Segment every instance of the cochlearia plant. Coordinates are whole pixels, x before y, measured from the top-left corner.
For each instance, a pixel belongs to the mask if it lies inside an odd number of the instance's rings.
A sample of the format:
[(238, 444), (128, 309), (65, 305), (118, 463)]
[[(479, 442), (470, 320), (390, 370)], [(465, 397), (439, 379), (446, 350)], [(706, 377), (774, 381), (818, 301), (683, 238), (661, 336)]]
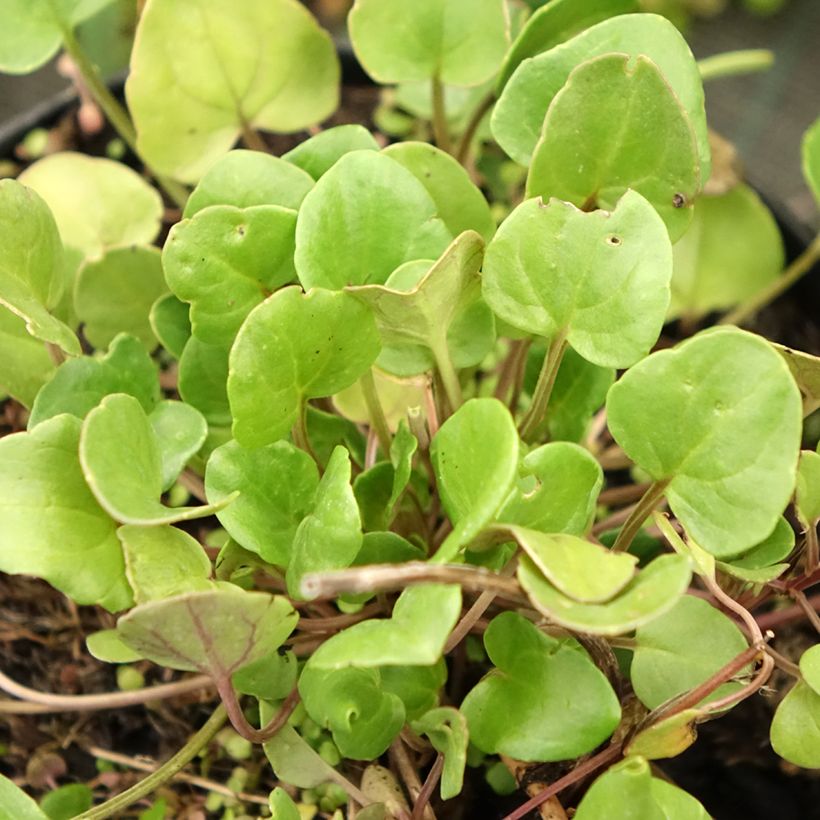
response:
[[(698, 799), (662, 777), (663, 763), (696, 742), (697, 726), (768, 690), (773, 750), (795, 767), (820, 768), (820, 646), (775, 650), (780, 626), (799, 616), (820, 627), (808, 590), (819, 582), (820, 455), (802, 435), (804, 418), (820, 407), (820, 360), (742, 329), (820, 256), (820, 238), (787, 267), (778, 227), (762, 200), (728, 166), (705, 120), (703, 81), (758, 68), (768, 55), (740, 52), (698, 63), (678, 30), (665, 17), (637, 12), (631, 0), (554, 0), (536, 10), (505, 0), (356, 0), (347, 22), (360, 65), (385, 89), (372, 132), (357, 122), (321, 128), (340, 103), (340, 66), (333, 40), (296, 0), (149, 0), (142, 5), (122, 106), (80, 45), (75, 30), (107, 0), (0, 0), (0, 71), (26, 74), (64, 48), (130, 153), (131, 165), (69, 151), (46, 156), (0, 184), (0, 388), (27, 411), (25, 429), (0, 438), (0, 570), (42, 578), (76, 604), (108, 611), (112, 627), (87, 635), (88, 653), (113, 665), (147, 661), (186, 674), (164, 687), (94, 696), (107, 709), (199, 688), (211, 693), (213, 714), (176, 755), (132, 788), (78, 815), (114, 818), (153, 792), (200, 752), (227, 721), (245, 740), (261, 745), (279, 784), (268, 800), (273, 817), (296, 820), (303, 794), (331, 784), (347, 817), (422, 819), (461, 799), (466, 776), (521, 795), (506, 815), (601, 820), (709, 817)], [(0, 780), (0, 814), (25, 820), (47, 816), (11, 779)], [(820, 199), (820, 123), (802, 143), (806, 184)], [(311, 134), (277, 157), (271, 134)], [(387, 138), (392, 123), (414, 139)]]

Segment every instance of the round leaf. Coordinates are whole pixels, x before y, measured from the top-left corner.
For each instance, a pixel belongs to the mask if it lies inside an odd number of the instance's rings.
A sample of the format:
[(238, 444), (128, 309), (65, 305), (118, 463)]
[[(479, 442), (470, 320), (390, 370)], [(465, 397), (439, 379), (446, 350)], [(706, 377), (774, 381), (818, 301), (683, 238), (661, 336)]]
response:
[(820, 768), (820, 695), (804, 682), (799, 680), (777, 707), (770, 729), (770, 741), (775, 752), (786, 760), (798, 766), (814, 769)]
[(425, 80), (435, 77), (445, 83), (456, 85), (476, 85), (489, 78), (500, 65), (508, 45), (507, 32), (507, 14), (503, 0), (415, 0), (411, 5), (397, 0), (356, 0), (348, 21), (351, 40), (359, 60), (370, 75), (380, 83), (392, 83)]
[(178, 389), (181, 397), (189, 404), (198, 409), (211, 425), (231, 425), (231, 414), (227, 391), (227, 383), (229, 368), (229, 349), (223, 346), (206, 344), (192, 335), (185, 344), (179, 360), (178, 375)]
[(21, 318), (5, 308), (0, 307), (0, 392), (11, 396), (28, 408), (32, 408), (36, 397), (43, 387), (55, 373), (55, 365), (43, 342), (27, 334), (25, 322)]
[(691, 204), (703, 184), (695, 136), (687, 116), (674, 92), (653, 62), (643, 55), (633, 59), (626, 55), (609, 54), (584, 62), (573, 70), (563, 88), (555, 95), (545, 118), (541, 137), (535, 149), (527, 181), (527, 196), (556, 197), (588, 210), (590, 206), (611, 209), (627, 189), (632, 188), (646, 198), (663, 218), (673, 242), (684, 233), (691, 218)]
[(310, 398), (328, 396), (353, 384), (374, 362), (380, 347), (376, 326), (371, 312), (349, 294), (318, 289), (305, 294), (296, 286), (279, 291), (253, 310), (242, 327), (231, 350), (228, 391), (234, 422), (233, 427), (234, 437), (244, 446), (255, 447), (270, 443), (286, 436), (296, 420), (304, 401)]
[(648, 202), (634, 190), (626, 192), (611, 213), (601, 211), (586, 213), (566, 202), (531, 199), (519, 206), (504, 222), (487, 249), (483, 280), (483, 295), (494, 312), (505, 321), (526, 332), (549, 338), (565, 330), (570, 344), (583, 357), (601, 366), (628, 367), (647, 353), (658, 338), (668, 306), (672, 259), (671, 245), (664, 225)]
[(507, 612), (494, 618), (484, 636), (484, 643), (490, 658), (497, 668), (484, 678), (465, 698), (460, 709), (467, 719), (472, 743), (485, 753), (500, 753), (520, 760), (545, 762), (574, 758), (592, 751), (612, 733), (620, 721), (621, 709), (616, 696), (605, 676), (574, 642), (560, 641), (547, 635), (517, 613)]
[(160, 402), (149, 415), (149, 421), (158, 442), (161, 462), (162, 490), (166, 491), (172, 486), (190, 458), (198, 452), (204, 443), (208, 432), (207, 424), (203, 416), (193, 407), (182, 402), (169, 400)]
[(799, 663), (801, 672), (806, 683), (813, 689), (816, 694), (820, 695), (820, 643), (810, 648), (803, 653)]
[(156, 337), (160, 343), (172, 356), (179, 359), (187, 342), (191, 336), (191, 327), (189, 315), (189, 305), (176, 298), (173, 294), (169, 293), (156, 301), (152, 307), (149, 316), (150, 323)]
[(231, 7), (219, 0), (149, 0), (140, 17), (126, 89), (127, 102), (136, 126), (139, 152), (155, 170), (185, 181), (196, 181), (235, 141), (244, 128), (253, 127), (282, 132), (295, 132), (324, 119), (337, 107), (339, 67), (331, 37), (319, 27), (306, 9), (294, 0), (241, 0)]
[(761, 338), (731, 327), (701, 333), (670, 350), (658, 351), (633, 367), (611, 388), (606, 402), (609, 430), (628, 456), (656, 481), (669, 480), (666, 492), (671, 508), (695, 541), (718, 558), (727, 559), (752, 547), (771, 534), (794, 488), (802, 415), (800, 394), (783, 359)]
[(333, 166), (341, 157), (350, 152), (358, 150), (366, 150), (379, 151), (379, 145), (371, 133), (360, 124), (347, 124), (325, 129), (305, 140), (281, 157), (305, 171), (316, 181)]

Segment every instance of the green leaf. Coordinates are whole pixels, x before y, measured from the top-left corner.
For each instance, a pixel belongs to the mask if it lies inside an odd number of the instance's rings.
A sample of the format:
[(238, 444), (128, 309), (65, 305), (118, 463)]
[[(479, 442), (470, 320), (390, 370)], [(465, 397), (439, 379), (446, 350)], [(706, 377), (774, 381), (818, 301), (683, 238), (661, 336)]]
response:
[(718, 568), (725, 573), (750, 583), (765, 583), (778, 577), (789, 567), (789, 563), (778, 563), (789, 556), (795, 545), (795, 532), (785, 518), (781, 517), (770, 535), (750, 550), (729, 562), (717, 562)]
[(232, 680), (235, 689), (239, 692), (267, 700), (278, 700), (286, 697), (293, 689), (296, 684), (298, 673), (298, 662), (295, 655), (292, 651), (283, 652), (281, 648), (243, 667), (234, 673)]
[[(634, 690), (641, 702), (651, 710), (672, 698), (696, 687), (747, 648), (748, 644), (738, 627), (725, 615), (702, 599), (686, 594), (676, 602), (672, 608), (649, 623), (639, 626), (636, 632), (637, 647), (634, 653), (630, 673)], [(739, 683), (726, 683), (703, 701), (708, 702), (732, 693), (741, 688)]]
[(430, 453), (443, 506), (454, 527), (434, 558), (438, 563), (453, 560), (461, 547), (469, 543), (496, 515), (512, 489), (517, 474), (519, 439), (514, 422), (508, 410), (500, 401), (493, 399), (474, 399), (467, 402), (442, 425), (431, 443)]
[(805, 399), (808, 413), (820, 407), (820, 358), (804, 352), (792, 349), (776, 343), (771, 343), (772, 347), (784, 358)]
[(544, 121), (541, 137), (535, 149), (527, 181), (527, 196), (556, 197), (588, 210), (590, 206), (611, 210), (620, 197), (630, 188), (644, 196), (662, 216), (673, 242), (684, 233), (691, 219), (691, 205), (701, 186), (703, 177), (692, 127), (680, 102), (660, 71), (647, 57), (609, 54), (584, 62), (573, 70), (563, 88), (555, 95)]
[(588, 531), (595, 513), (597, 498), (603, 482), (603, 473), (597, 460), (585, 448), (566, 442), (553, 442), (537, 448), (524, 457), (519, 468), (518, 484), (507, 499), (497, 517), (499, 523), (512, 524), (547, 533), (567, 533), (581, 536)]
[(258, 151), (237, 149), (229, 152), (216, 161), (205, 173), (187, 200), (182, 216), (188, 219), (209, 206), (220, 205), (246, 209), (254, 206), (273, 205), (292, 210), (297, 210), (308, 191), (313, 187), (313, 180), (311, 176), (283, 159)]
[[(27, 0), (3, 0), (0, 4), (0, 15), (4, 24), (0, 33), (0, 72), (14, 74), (28, 74), (43, 65), (56, 54), (63, 41), (63, 28), (71, 30), (109, 4), (113, 0), (58, 0), (54, 2), (32, 4)], [(28, 820), (20, 815), (18, 820)]]
[(78, 250), (85, 258), (100, 256), (105, 250), (118, 246), (151, 244), (160, 230), (163, 208), (161, 196), (140, 175), (125, 165), (111, 160), (72, 152), (64, 152), (50, 155), (33, 164), (20, 175), (20, 181), (37, 192), (51, 209), (64, 246)]
[(0, 180), (0, 303), (25, 322), (28, 333), (38, 339), (55, 344), (71, 355), (79, 355), (81, 351), (79, 342), (71, 329), (51, 313), (58, 305), (63, 293), (63, 251), (55, 222), (49, 208), (36, 192), (13, 180)]
[(228, 391), (233, 419), (233, 435), (243, 446), (258, 447), (285, 437), (296, 421), (307, 399), (328, 396), (352, 384), (373, 364), (380, 347), (375, 322), (369, 309), (348, 294), (315, 289), (304, 295), (299, 287), (290, 287), (279, 291), (253, 310), (242, 327), (231, 350)]
[(122, 610), (132, 603), (131, 592), (126, 581), (122, 551), (116, 536), (116, 524), (98, 504), (85, 482), (78, 458), (81, 422), (72, 416), (62, 415), (37, 425), (34, 431), (5, 436), (0, 441), (0, 461), (4, 466), (0, 484), (0, 570), (8, 573), (34, 575), (42, 578), (80, 604), (99, 604), (110, 611)]
[(524, 202), (505, 220), (487, 250), (483, 276), (483, 295), (494, 312), (505, 321), (526, 332), (549, 338), (564, 331), (571, 346), (585, 359), (602, 366), (627, 367), (648, 353), (659, 335), (668, 306), (672, 261), (671, 247), (664, 224), (647, 201), (633, 190), (625, 193), (613, 211), (582, 212), (571, 204), (552, 199), (546, 204), (538, 198)]
[(804, 179), (814, 196), (816, 203), (820, 206), (820, 118), (818, 118), (804, 134), (802, 142), (802, 167)]
[(243, 4), (241, 14), (218, 0), (169, 0), (148, 5), (140, 17), (126, 90), (128, 105), (136, 126), (139, 153), (154, 169), (187, 182), (194, 182), (223, 154), (229, 150), (242, 131), (250, 127), (292, 133), (327, 118), (338, 105), (339, 64), (330, 36), (318, 26), (308, 11), (293, 0), (252, 0)]
[(412, 470), (413, 458), (418, 446), (418, 440), (410, 431), (406, 422), (402, 419), (399, 423), (396, 434), (390, 446), (390, 458), (394, 471), (393, 482), (388, 507), (392, 511), (410, 481)]
[(384, 154), (360, 149), (345, 155), (320, 179), (305, 199), (300, 210), (296, 230), (296, 267), (300, 281), (305, 288), (324, 287), (337, 290), (349, 284), (382, 284), (395, 269), (405, 262), (422, 258), (437, 258), (450, 241), (450, 233), (437, 215), (436, 205), (421, 182), (399, 163)]
[(484, 636), (486, 650), (496, 667), (467, 696), (460, 707), (469, 725), (471, 742), (482, 751), (507, 755), (520, 760), (545, 762), (574, 758), (592, 751), (610, 735), (619, 723), (621, 712), (617, 698), (605, 676), (574, 641), (554, 639), (518, 614), (506, 611), (492, 620)]
[(106, 348), (121, 331), (140, 340), (149, 351), (156, 347), (157, 341), (149, 320), (150, 311), (155, 301), (167, 293), (168, 289), (165, 279), (159, 250), (152, 247), (132, 247), (110, 249), (99, 259), (87, 260), (78, 271), (74, 289), (74, 302), (77, 316), (84, 324), (83, 333), (90, 343), (97, 348)]
[(812, 689), (810, 685), (803, 681), (798, 681), (779, 704), (773, 718), (770, 730), (770, 741), (775, 752), (786, 760), (800, 767), (814, 769), (820, 768), (820, 695)]
[(533, 57), (568, 40), (576, 34), (605, 19), (636, 10), (637, 5), (635, 0), (587, 0), (583, 3), (579, 3), (575, 0), (552, 0), (536, 9), (526, 22), (508, 51), (497, 79), (497, 90), (501, 91), (519, 65), (528, 58)]
[(365, 621), (348, 628), (329, 639), (316, 650), (311, 659), (311, 664), (318, 669), (338, 669), (350, 666), (359, 667), (433, 665), (440, 659), (447, 637), (461, 613), (461, 589), (454, 585), (426, 584), (407, 588), (396, 601), (391, 619)]
[(205, 343), (229, 347), (248, 314), (271, 293), (292, 280), (295, 275), (293, 260), (296, 211), (272, 205), (259, 205), (241, 210), (230, 205), (220, 205), (207, 208), (174, 226), (163, 249), (162, 262), (169, 285), (178, 298), (191, 304), (190, 317), (193, 335)]
[(436, 664), (429, 666), (388, 666), (380, 668), (381, 683), (384, 690), (398, 696), (404, 704), (407, 721), (417, 720), (438, 704), (439, 692), (447, 680), (447, 665), (443, 657)]
[(681, 789), (658, 778), (652, 777), (649, 765), (643, 757), (630, 757), (609, 769), (595, 780), (579, 805), (575, 816), (576, 820), (599, 820), (604, 817), (614, 820), (663, 820), (670, 818), (677, 820), (709, 820), (709, 816), (697, 800)]
[[(262, 746), (278, 780), (300, 788), (313, 788), (324, 783), (334, 781), (336, 774), (335, 770), (318, 755), (311, 747), (290, 725), (286, 725)], [(260, 717), (263, 724), (276, 715), (276, 706), (260, 701)]]
[(669, 319), (683, 315), (690, 319), (698, 319), (715, 310), (725, 310), (752, 296), (780, 275), (784, 264), (784, 251), (782, 238), (774, 216), (751, 188), (742, 184), (719, 196), (702, 197), (695, 203), (693, 221), (685, 235), (674, 245), (674, 268)]
[(294, 537), (301, 522), (311, 511), (319, 480), (316, 464), (308, 454), (286, 441), (281, 441), (252, 450), (246, 449), (233, 440), (215, 449), (207, 463), (205, 478), (206, 494), (209, 502), (218, 504), (238, 490), (240, 494), (231, 504), (217, 512), (220, 523), (239, 544), (277, 566), (286, 567), (290, 561)]
[(89, 810), (93, 802), (93, 794), (89, 786), (83, 783), (71, 783), (59, 787), (48, 793), (41, 799), (40, 806), (50, 820), (70, 820)]
[(401, 700), (395, 695), (383, 690), (378, 669), (345, 669), (323, 670), (308, 662), (300, 677), (299, 692), (309, 716), (321, 726), (330, 729), (335, 743), (344, 757), (371, 760), (383, 754), (400, 731), (405, 721), (405, 711)]
[(171, 523), (209, 516), (229, 503), (232, 498), (224, 499), (220, 504), (172, 508), (164, 506), (159, 499), (162, 492), (163, 468), (159, 443), (148, 418), (136, 398), (123, 394), (114, 394), (105, 398), (85, 419), (80, 440), (80, 458), (87, 483), (100, 505), (114, 518), (122, 523), (146, 526)]
[(116, 629), (107, 629), (92, 633), (86, 637), (86, 648), (93, 657), (106, 663), (131, 663), (142, 659), (142, 655), (134, 651), (123, 642)]
[(325, 412), (308, 405), (307, 410), (307, 419), (308, 437), (312, 448), (317, 457), (319, 464), (323, 466), (327, 464), (336, 446), (342, 445), (347, 448), (353, 460), (359, 467), (363, 467), (365, 459), (366, 440), (360, 428), (349, 420), (334, 413)]
[(113, 340), (107, 353), (101, 359), (85, 356), (67, 361), (60, 365), (53, 377), (38, 394), (33, 406), (28, 425), (30, 430), (46, 420), (62, 413), (68, 413), (82, 419), (106, 396), (113, 393), (127, 393), (135, 397), (146, 412), (150, 413), (160, 399), (160, 393), (156, 367), (143, 346), (133, 337), (122, 334)]
[(628, 756), (637, 755), (651, 760), (675, 757), (691, 746), (697, 738), (696, 720), (704, 715), (699, 709), (686, 709), (667, 718), (663, 718), (644, 729), (637, 731), (624, 750)]
[[(383, 409), (389, 429), (394, 432), (398, 429), (401, 420), (405, 418), (411, 409), (422, 407), (425, 401), (426, 377), (401, 379), (376, 368), (372, 372), (378, 397)], [(370, 423), (370, 417), (360, 381), (348, 388), (335, 394), (332, 399), (334, 406), (346, 419), (361, 424)]]
[(558, 591), (578, 602), (595, 604), (608, 601), (624, 589), (634, 576), (638, 557), (623, 552), (614, 553), (604, 547), (573, 535), (563, 534), (547, 534), (522, 527), (514, 526), (501, 528), (509, 531), (535, 566)]
[(444, 766), (442, 771), (440, 789), (441, 799), (446, 800), (456, 797), (462, 790), (467, 755), (468, 735), (467, 721), (459, 711), (452, 707), (442, 707), (431, 710), (412, 724), (413, 731), (427, 736), (435, 749), (444, 756)]
[(815, 526), (820, 518), (820, 452), (804, 450), (800, 454), (799, 458), (795, 499), (796, 511), (802, 523), (806, 529)]
[(801, 672), (806, 683), (813, 689), (816, 694), (820, 695), (820, 644), (811, 647), (804, 652), (801, 657), (799, 663)]
[(163, 347), (174, 357), (179, 359), (187, 342), (191, 336), (191, 327), (189, 315), (189, 305), (176, 298), (173, 294), (168, 293), (157, 300), (152, 307), (149, 316), (149, 320), (155, 336)]
[(119, 528), (116, 533), (122, 544), (126, 565), (126, 575), (133, 590), (136, 603), (141, 604), (193, 591), (210, 589), (211, 562), (201, 544), (184, 531), (170, 526), (160, 526), (148, 527), (127, 525)]
[(193, 407), (182, 402), (169, 400), (160, 402), (149, 415), (149, 421), (158, 442), (161, 460), (162, 490), (167, 491), (172, 486), (190, 458), (198, 452), (206, 440), (208, 429), (204, 417)]
[(752, 547), (772, 532), (794, 489), (802, 416), (800, 394), (784, 362), (761, 337), (729, 327), (699, 333), (671, 350), (658, 351), (631, 368), (610, 390), (607, 401), (607, 414), (610, 432), (631, 459), (655, 481), (670, 481), (665, 492), (671, 508), (691, 536), (705, 549), (724, 561)]
[(227, 583), (213, 590), (192, 592), (140, 605), (118, 620), (117, 628), (123, 641), (148, 659), (160, 665), (183, 671), (197, 671), (208, 674), (218, 680), (228, 677), (244, 665), (249, 664), (279, 647), (295, 628), (299, 617), (285, 598), (261, 592), (247, 592)]
[[(382, 340), (391, 356), (385, 367), (392, 370), (402, 370), (397, 375), (411, 375), (429, 369), (434, 362), (446, 377), (454, 379), (453, 368), (476, 365), (488, 353), (494, 340), (491, 315), (488, 324), (475, 315), (476, 310), (487, 312), (486, 306), (481, 303), (479, 271), (483, 257), (483, 241), (476, 232), (468, 231), (457, 237), (434, 264), (419, 262), (408, 263), (394, 271), (385, 285), (369, 285), (348, 288), (347, 292), (372, 308)], [(418, 365), (394, 367), (394, 357), (406, 357), (407, 346), (423, 348)], [(479, 322), (477, 335), (472, 323), (477, 318)], [(451, 385), (448, 390), (457, 392), (457, 385)], [(419, 267), (423, 273), (418, 279)]]
[(0, 773), (0, 820), (47, 820), (47, 817), (32, 798), (5, 776)]
[(662, 555), (641, 570), (622, 592), (609, 602), (596, 604), (584, 604), (567, 597), (546, 580), (540, 570), (526, 557), (522, 558), (518, 571), (518, 579), (536, 608), (554, 622), (573, 630), (601, 635), (616, 635), (628, 632), (641, 625), (652, 621), (674, 606), (679, 597), (686, 591), (691, 575), (689, 559), (676, 555)]
[(287, 161), (307, 172), (314, 180), (318, 180), (325, 173), (344, 155), (353, 151), (362, 150), (379, 151), (379, 145), (371, 133), (359, 124), (346, 124), (325, 129), (305, 140), (281, 157)]
[(53, 375), (56, 368), (44, 344), (27, 333), (24, 320), (0, 306), (0, 392), (10, 395), (26, 407), (31, 408), (39, 391)]
[(695, 134), (702, 178), (707, 180), (710, 170), (710, 152), (704, 107), (704, 94), (698, 66), (683, 36), (669, 20), (656, 14), (629, 14), (617, 16), (601, 21), (569, 40), (521, 64), (507, 83), (494, 109), (491, 124), (493, 135), (504, 150), (515, 160), (523, 165), (529, 164), (550, 105), (578, 65), (592, 59), (615, 53), (634, 59), (641, 55), (654, 63), (688, 117)]
[(444, 83), (467, 86), (476, 85), (491, 77), (500, 64), (508, 45), (507, 19), (505, 5), (501, 0), (418, 0), (411, 5), (379, 0), (356, 0), (348, 19), (349, 32), (356, 55), (369, 74), (381, 84), (427, 80), (436, 77)]
[(202, 413), (210, 425), (223, 426), (230, 425), (232, 419), (227, 390), (227, 382), (229, 370), (229, 348), (207, 344), (192, 336), (186, 342), (179, 360), (178, 373), (178, 390), (183, 399)]
[(390, 502), (395, 476), (395, 470), (389, 462), (379, 462), (361, 473), (356, 478), (353, 485), (355, 500), (360, 511), (362, 528), (366, 531), (375, 531), (388, 529), (390, 521)]
[(348, 451), (340, 446), (334, 450), (316, 490), (312, 512), (299, 525), (293, 538), (292, 553), (286, 577), (288, 590), (291, 597), (301, 597), (300, 587), (304, 574), (346, 568), (353, 562), (362, 544), (361, 522), (358, 509), (351, 485), (351, 465)]
[(301, 815), (296, 805), (286, 791), (280, 787), (276, 787), (269, 797), (269, 805), (273, 820), (300, 820)]
[(497, 228), (489, 206), (481, 191), (474, 184), (461, 164), (449, 154), (427, 143), (410, 141), (389, 145), (384, 151), (385, 155), (398, 162), (413, 174), (424, 186), (434, 201), (438, 214), (453, 236), (457, 236), (465, 231), (472, 230), (478, 233), (488, 242)]

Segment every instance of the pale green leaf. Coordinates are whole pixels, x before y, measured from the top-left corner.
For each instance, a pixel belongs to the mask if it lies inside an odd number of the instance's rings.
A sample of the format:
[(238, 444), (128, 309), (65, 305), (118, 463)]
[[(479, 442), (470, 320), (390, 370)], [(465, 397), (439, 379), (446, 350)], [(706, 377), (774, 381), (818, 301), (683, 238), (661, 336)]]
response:
[(418, 440), (410, 431), (406, 421), (401, 420), (390, 447), (390, 458), (394, 471), (393, 481), (390, 496), (387, 507), (392, 511), (410, 481), (412, 470), (413, 458), (418, 446)]
[(816, 694), (820, 695), (820, 644), (816, 644), (805, 651), (802, 655), (799, 662), (800, 670), (806, 683), (813, 689)]
[(770, 741), (775, 752), (789, 762), (804, 768), (815, 769), (820, 768), (820, 694), (814, 691), (809, 684), (799, 680), (777, 707), (770, 729)]
[(56, 367), (43, 342), (28, 334), (24, 320), (7, 309), (0, 307), (0, 392), (10, 395), (26, 407), (31, 409), (38, 393), (54, 374)]
[[(393, 432), (397, 430), (401, 420), (405, 419), (410, 409), (422, 407), (425, 401), (426, 377), (420, 377), (401, 379), (374, 367), (372, 372), (378, 397), (383, 409), (389, 429)], [(370, 422), (370, 417), (360, 381), (335, 394), (332, 399), (334, 405), (344, 417), (354, 422), (361, 424)]]
[(269, 805), (271, 812), (272, 820), (300, 820), (301, 815), (296, 805), (286, 791), (282, 787), (277, 787), (269, 794)]
[(36, 802), (4, 775), (0, 774), (0, 820), (48, 820), (47, 816), (38, 806)]
[(187, 342), (191, 336), (191, 327), (189, 315), (189, 305), (176, 298), (173, 294), (168, 293), (156, 301), (152, 307), (149, 316), (149, 321), (156, 337), (164, 348), (174, 357), (179, 359)]
[(413, 723), (411, 728), (418, 734), (425, 734), (438, 752), (444, 755), (444, 764), (441, 777), (440, 792), (443, 801), (456, 797), (462, 789), (467, 756), (467, 749), (469, 736), (467, 722), (463, 714), (453, 707), (441, 707), (431, 710)]
[(728, 562), (716, 562), (719, 569), (729, 575), (751, 583), (765, 583), (778, 577), (789, 567), (789, 563), (777, 563), (789, 557), (795, 545), (795, 532), (785, 518), (781, 517), (770, 535), (750, 550)]
[(296, 684), (299, 664), (293, 651), (284, 651), (280, 648), (245, 666), (233, 674), (232, 681), (235, 689), (240, 693), (252, 695), (260, 699), (277, 700), (287, 697)]
[(436, 664), (429, 666), (386, 666), (379, 669), (383, 689), (398, 696), (404, 704), (407, 720), (412, 721), (420, 718), (426, 713), (438, 705), (439, 693), (447, 679), (447, 663), (443, 657)]
[(193, 407), (182, 402), (167, 400), (159, 403), (149, 415), (149, 421), (157, 440), (161, 459), (162, 490), (166, 491), (172, 486), (190, 458), (198, 452), (206, 440), (208, 429), (204, 417)]
[(360, 124), (347, 124), (325, 129), (305, 140), (281, 157), (306, 172), (316, 181), (325, 173), (343, 156), (351, 151), (362, 150), (379, 151), (379, 146), (372, 134)]
[(796, 511), (805, 528), (816, 526), (820, 515), (820, 452), (804, 450), (800, 452), (795, 497)]
[(132, 649), (123, 642), (116, 629), (108, 629), (92, 633), (86, 637), (86, 648), (93, 657), (106, 663), (131, 663), (142, 659), (142, 655)]
[[(277, 779), (285, 783), (302, 788), (313, 788), (321, 784), (333, 781), (336, 775), (335, 771), (291, 726), (287, 724), (264, 744), (263, 748)], [(260, 701), (260, 717), (263, 724), (275, 716), (276, 706)]]
[(772, 347), (782, 355), (806, 400), (807, 412), (811, 412), (820, 406), (820, 357), (819, 357), (772, 342)]
[(802, 167), (804, 179), (814, 196), (816, 203), (820, 204), (820, 118), (818, 118), (804, 134), (802, 142)]
[(229, 349), (218, 345), (209, 345), (192, 336), (186, 342), (179, 360), (178, 375), (178, 389), (181, 397), (189, 404), (198, 409), (211, 425), (224, 426), (230, 425), (232, 420), (227, 390), (227, 383), (229, 368)]

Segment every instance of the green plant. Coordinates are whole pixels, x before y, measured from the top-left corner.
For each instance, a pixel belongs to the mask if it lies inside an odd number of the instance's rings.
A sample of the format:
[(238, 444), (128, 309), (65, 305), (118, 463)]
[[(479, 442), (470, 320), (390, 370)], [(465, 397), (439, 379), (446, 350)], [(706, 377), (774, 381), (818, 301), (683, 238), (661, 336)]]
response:
[[(809, 268), (820, 252), (819, 239), (781, 275), (783, 248), (774, 220), (753, 192), (740, 184), (707, 198), (711, 159), (700, 69), (679, 32), (662, 17), (636, 13), (628, 0), (554, 0), (531, 14), (498, 0), (357, 1), (348, 22), (363, 67), (427, 110), (437, 146), (412, 140), (384, 147), (359, 124), (321, 130), (281, 157), (271, 156), (258, 130), (296, 132), (327, 117), (338, 98), (338, 64), (329, 39), (293, 0), (149, 0), (140, 18), (126, 91), (129, 113), (110, 95), (74, 37), (74, 27), (105, 3), (56, 0), (40, 5), (1, 0), (0, 68), (29, 71), (63, 44), (127, 143), (184, 211), (157, 251), (163, 200), (143, 176), (113, 161), (68, 153), (47, 157), (0, 186), (0, 385), (28, 410), (28, 429), (0, 439), (0, 569), (43, 578), (78, 604), (97, 605), (118, 616), (116, 628), (88, 635), (88, 651), (111, 664), (140, 660), (206, 676), (223, 702), (182, 750), (139, 785), (78, 816), (113, 817), (175, 775), (229, 722), (245, 740), (262, 744), (282, 788), (269, 797), (274, 817), (298, 818), (294, 788), (334, 812), (348, 796), (365, 817), (423, 817), (439, 781), (441, 800), (458, 798), (468, 763), (500, 791), (509, 791), (498, 756), (518, 775), (551, 761), (564, 773), (507, 816), (521, 818), (580, 781), (589, 789), (573, 799), (579, 818), (707, 816), (695, 798), (652, 774), (649, 762), (677, 755), (695, 741), (695, 724), (720, 716), (768, 682), (775, 664), (798, 680), (774, 713), (770, 739), (777, 753), (798, 766), (820, 767), (820, 664), (816, 645), (794, 663), (773, 648), (765, 627), (784, 621), (788, 599), (819, 628), (820, 620), (804, 591), (820, 581), (820, 453), (801, 449), (802, 419), (820, 406), (820, 360), (732, 326), (708, 328), (655, 352), (665, 322), (680, 315), (684, 336), (722, 309), (744, 321)], [(820, 120), (803, 142), (806, 181), (820, 200)], [(1, 779), (2, 806), (16, 818), (45, 816), (11, 781)], [(346, 760), (373, 761), (390, 754), (407, 795), (373, 762), (359, 780)], [(97, 697), (103, 707), (162, 697), (150, 688)], [(707, 70), (713, 76), (758, 62), (741, 54)], [(466, 692), (464, 664), (487, 674)], [(513, 174), (500, 149), (529, 168)], [(452, 117), (451, 100), (467, 101), (465, 116)]]

